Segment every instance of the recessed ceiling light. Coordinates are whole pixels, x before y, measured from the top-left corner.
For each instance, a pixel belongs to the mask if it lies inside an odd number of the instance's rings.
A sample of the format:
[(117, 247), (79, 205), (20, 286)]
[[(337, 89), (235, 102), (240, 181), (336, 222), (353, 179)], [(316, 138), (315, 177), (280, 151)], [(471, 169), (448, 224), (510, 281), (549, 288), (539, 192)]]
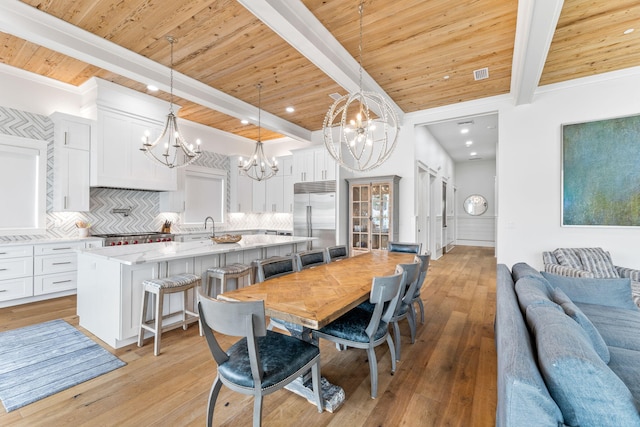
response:
[(476, 156), (477, 154), (477, 152), (471, 152), (470, 155), (472, 156)]
[(446, 75), (442, 78), (445, 80), (451, 79), (450, 78), (450, 76), (448, 75)]
[(293, 113), (295, 110), (295, 108), (291, 106), (287, 107), (286, 106), (286, 111), (289, 113)]
[(159, 88), (157, 86), (150, 84), (148, 86), (147, 84), (147, 89), (150, 91), (154, 92), (159, 90)]
[(460, 130), (460, 133), (462, 134), (466, 134), (470, 131), (469, 130), (468, 128), (464, 128)]
[(627, 35), (633, 32), (634, 32), (634, 28), (630, 28), (626, 30), (622, 33), (626, 35)]
[(241, 122), (241, 124), (246, 125), (250, 122), (246, 119), (242, 119)]
[(469, 140), (465, 142), (465, 145), (468, 147), (472, 145), (473, 143), (473, 141)]

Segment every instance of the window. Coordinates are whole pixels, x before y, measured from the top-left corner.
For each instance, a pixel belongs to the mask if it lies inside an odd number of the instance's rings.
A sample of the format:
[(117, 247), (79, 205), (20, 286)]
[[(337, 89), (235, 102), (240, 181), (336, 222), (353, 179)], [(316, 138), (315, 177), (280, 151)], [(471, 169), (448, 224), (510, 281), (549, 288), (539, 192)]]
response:
[(225, 192), (227, 175), (226, 171), (222, 170), (198, 166), (189, 166), (185, 173), (185, 208), (184, 212), (183, 223), (192, 223), (203, 224), (206, 217), (211, 216), (217, 222), (223, 222), (224, 218), (226, 196)]
[(0, 200), (2, 204), (0, 211), (0, 235), (31, 235), (44, 234), (46, 230), (46, 176), (47, 154), (47, 142), (24, 138), (5, 135), (0, 135)]

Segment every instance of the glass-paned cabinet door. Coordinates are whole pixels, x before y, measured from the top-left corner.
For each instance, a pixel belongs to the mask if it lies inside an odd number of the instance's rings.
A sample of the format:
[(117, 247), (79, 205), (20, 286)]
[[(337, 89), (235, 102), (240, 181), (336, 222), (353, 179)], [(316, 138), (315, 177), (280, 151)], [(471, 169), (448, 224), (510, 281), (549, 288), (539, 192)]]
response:
[(371, 248), (375, 250), (386, 250), (389, 239), (389, 224), (390, 214), (389, 210), (390, 194), (389, 184), (383, 183), (381, 184), (373, 184), (371, 187), (371, 200), (372, 216), (371, 225), (372, 241)]
[(352, 187), (352, 191), (351, 198), (352, 202), (351, 211), (351, 230), (352, 236), (351, 240), (353, 250), (368, 250), (369, 244), (369, 239), (368, 235), (369, 229), (369, 188), (365, 185), (357, 185)]

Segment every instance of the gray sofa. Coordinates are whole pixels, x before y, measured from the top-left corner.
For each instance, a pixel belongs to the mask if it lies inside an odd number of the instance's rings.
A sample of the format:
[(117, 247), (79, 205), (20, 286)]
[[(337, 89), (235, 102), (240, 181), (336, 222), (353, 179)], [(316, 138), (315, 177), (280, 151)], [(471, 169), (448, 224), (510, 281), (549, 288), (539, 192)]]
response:
[(495, 332), (498, 360), (498, 398), (496, 425), (501, 427), (510, 426), (640, 426), (640, 312), (632, 300), (629, 278), (608, 279), (576, 278), (538, 272), (527, 264), (514, 264), (511, 271), (504, 263), (497, 266), (497, 298)]

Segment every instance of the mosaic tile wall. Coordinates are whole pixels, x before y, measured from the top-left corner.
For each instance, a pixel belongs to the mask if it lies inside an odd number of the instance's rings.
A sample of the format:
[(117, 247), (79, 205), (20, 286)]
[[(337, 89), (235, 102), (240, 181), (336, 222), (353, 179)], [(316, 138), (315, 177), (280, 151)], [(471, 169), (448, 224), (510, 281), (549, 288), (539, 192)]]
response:
[[(159, 231), (165, 220), (173, 221), (172, 233), (199, 231), (200, 227), (187, 227), (180, 224), (180, 215), (173, 213), (159, 213), (159, 193), (155, 192), (104, 188), (90, 188), (90, 212), (52, 212), (53, 200), (53, 123), (48, 117), (0, 106), (0, 133), (21, 137), (43, 140), (48, 142), (47, 173), (47, 234), (40, 236), (0, 236), (0, 242), (9, 241), (64, 237), (74, 237), (78, 234), (74, 223), (79, 219), (92, 224), (91, 234), (118, 233), (130, 233), (144, 231)], [(234, 229), (292, 229), (292, 216), (288, 214), (258, 213), (228, 214), (225, 224), (217, 224), (216, 229), (220, 231)], [(229, 171), (229, 157), (211, 152), (205, 152), (202, 157), (194, 164)], [(130, 215), (125, 217), (121, 214), (112, 214), (110, 209), (132, 207)], [(227, 206), (229, 206), (230, 188), (227, 183)]]

